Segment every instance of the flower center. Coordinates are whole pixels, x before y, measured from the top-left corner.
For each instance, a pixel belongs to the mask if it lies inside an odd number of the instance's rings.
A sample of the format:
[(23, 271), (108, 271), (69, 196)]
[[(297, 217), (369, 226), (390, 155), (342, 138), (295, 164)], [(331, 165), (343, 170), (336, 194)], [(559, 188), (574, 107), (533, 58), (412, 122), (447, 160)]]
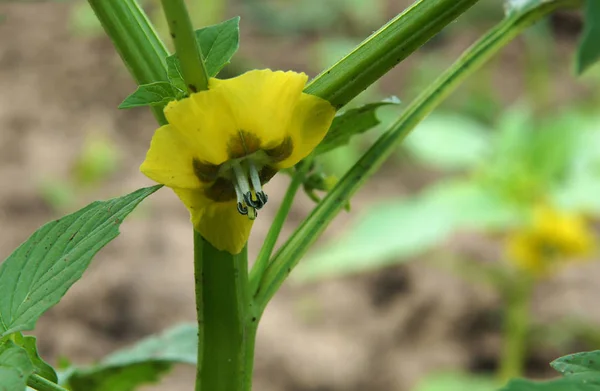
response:
[(250, 220), (254, 220), (257, 216), (257, 212), (267, 203), (268, 197), (262, 190), (259, 173), (255, 165), (251, 159), (243, 159), (245, 160), (231, 162), (231, 166), (233, 174), (232, 180), (237, 199), (237, 209), (240, 214), (247, 215)]

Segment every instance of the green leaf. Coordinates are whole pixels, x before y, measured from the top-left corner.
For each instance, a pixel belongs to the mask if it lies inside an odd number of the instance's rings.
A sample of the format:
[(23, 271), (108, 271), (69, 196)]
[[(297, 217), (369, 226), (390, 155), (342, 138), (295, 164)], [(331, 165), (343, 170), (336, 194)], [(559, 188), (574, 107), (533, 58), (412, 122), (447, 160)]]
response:
[(170, 364), (166, 362), (154, 361), (133, 364), (123, 367), (112, 367), (86, 373), (73, 372), (68, 383), (71, 391), (131, 391), (136, 389), (136, 387), (142, 384), (155, 383), (170, 369)]
[(197, 41), (199, 45), (205, 61), (205, 64), (209, 77), (213, 77), (217, 75), (222, 68), (229, 63), (231, 59), (239, 47), (239, 25), (240, 17), (235, 17), (224, 22), (206, 27), (195, 31)]
[(456, 181), (438, 184), (415, 197), (381, 203), (367, 210), (359, 221), (349, 227), (347, 231), (332, 244), (321, 248), (309, 255), (297, 267), (294, 277), (304, 281), (342, 275), (379, 268), (408, 261), (413, 257), (439, 246), (454, 232), (461, 229), (499, 229), (515, 223), (519, 215), (518, 211), (474, 182)]
[(135, 92), (130, 95), (119, 105), (119, 109), (125, 109), (144, 106), (165, 105), (169, 102), (177, 98), (177, 92), (169, 82), (153, 82), (155, 83), (140, 85)]
[(600, 40), (600, 1), (596, 0), (586, 0), (584, 8), (584, 29), (578, 49), (576, 57), (576, 72), (580, 75), (600, 59), (600, 46), (598, 43)]
[(167, 75), (171, 84), (174, 87), (184, 95), (187, 88), (184, 81), (180, 63), (178, 59), (176, 54), (166, 57), (167, 71)]
[(392, 97), (380, 102), (370, 103), (357, 108), (351, 109), (336, 115), (328, 132), (322, 141), (315, 150), (315, 154), (321, 154), (347, 144), (353, 136), (363, 133), (379, 124), (380, 122), (375, 113), (378, 108), (383, 106), (399, 104), (400, 102), (396, 97)]
[(568, 376), (572, 374), (590, 372), (594, 372), (600, 375), (600, 350), (577, 353), (561, 357), (555, 360), (550, 364), (555, 370), (564, 375)]
[(600, 376), (596, 373), (581, 373), (574, 375), (558, 379), (542, 382), (523, 379), (516, 379), (512, 380), (504, 387), (499, 391), (600, 391)]
[(25, 390), (28, 377), (34, 372), (33, 366), (29, 359), (26, 351), (22, 348), (16, 345), (11, 340), (5, 340), (0, 346), (0, 391), (17, 391)]
[(160, 335), (147, 338), (134, 346), (114, 353), (102, 360), (98, 365), (87, 368), (75, 368), (68, 371), (64, 381), (70, 385), (72, 391), (130, 391), (142, 384), (157, 381), (170, 367), (172, 363), (185, 363), (195, 365), (197, 358), (197, 328), (193, 325), (180, 325)]
[(544, 382), (538, 382), (522, 379), (517, 379), (508, 383), (501, 391), (600, 391), (600, 351), (591, 351), (572, 354), (557, 359), (550, 364), (557, 371), (565, 376), (562, 378)]
[(3, 293), (0, 297), (0, 337), (19, 331), (33, 329), (37, 320), (44, 312), (57, 303), (73, 283), (79, 279), (96, 253), (119, 234), (118, 228), (124, 219), (141, 201), (161, 187), (157, 186), (140, 189), (125, 196), (101, 202), (97, 201), (74, 213), (52, 222), (48, 223), (39, 229), (7, 258), (0, 266), (0, 285)]
[(453, 114), (433, 114), (418, 125), (414, 133), (407, 137), (404, 145), (408, 148), (411, 154), (426, 164), (442, 170), (455, 170), (472, 168), (486, 160), (489, 156), (491, 149), (490, 130), (476, 121), (464, 116)]
[(40, 357), (36, 345), (36, 338), (32, 336), (24, 336), (20, 333), (16, 333), (10, 336), (10, 337), (15, 343), (26, 351), (30, 361), (34, 367), (34, 373), (54, 383), (58, 381), (57, 375), (53, 368)]
[[(219, 24), (209, 26), (195, 31), (196, 39), (204, 58), (207, 71), (209, 77), (215, 77), (223, 67), (228, 64), (239, 47), (239, 17), (235, 17)], [(187, 87), (184, 80), (179, 60), (176, 53), (166, 58), (167, 70), (168, 79), (175, 90), (176, 99), (180, 99), (187, 95)]]

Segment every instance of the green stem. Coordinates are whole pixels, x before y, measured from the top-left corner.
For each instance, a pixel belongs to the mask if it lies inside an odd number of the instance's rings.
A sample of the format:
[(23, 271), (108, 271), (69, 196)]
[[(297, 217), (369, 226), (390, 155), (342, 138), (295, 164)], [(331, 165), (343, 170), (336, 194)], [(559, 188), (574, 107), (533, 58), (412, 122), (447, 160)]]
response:
[[(138, 85), (161, 81), (168, 81), (165, 62), (168, 52), (145, 15), (135, 0), (87, 0), (101, 23), (105, 31), (112, 41), (117, 51)], [(163, 112), (163, 106), (150, 107), (159, 124), (167, 124)]]
[(501, 357), (499, 372), (499, 379), (503, 384), (511, 378), (522, 377), (527, 345), (527, 337), (529, 329), (530, 307), (531, 296), (533, 284), (531, 279), (527, 278), (516, 278), (508, 287), (504, 292), (505, 306), (505, 311), (503, 335), (503, 347)]
[(197, 319), (198, 348), (197, 352), (196, 379), (196, 384), (195, 391), (201, 391), (201, 381), (200, 383), (204, 349), (202, 348), (204, 340), (204, 308), (203, 287), (204, 283), (203, 264), (203, 249), (204, 241), (201, 235), (195, 230), (193, 230), (194, 256), (194, 270), (195, 296)]
[(68, 391), (68, 390), (36, 374), (32, 374), (27, 380), (27, 385), (32, 388), (39, 391)]
[(310, 246), (325, 229), (333, 218), (342, 210), (346, 202), (385, 161), (396, 148), (399, 143), (415, 128), (417, 124), (445, 99), (465, 79), (472, 74), (491, 57), (527, 27), (557, 9), (581, 4), (581, 0), (558, 0), (543, 3), (507, 17), (472, 46), (445, 72), (415, 99), (406, 109), (399, 119), (384, 133), (346, 174), (317, 206), (280, 249), (265, 272), (255, 299), (259, 309), (263, 309)]
[(192, 24), (186, 8), (184, 0), (162, 0), (163, 9), (168, 23), (171, 36), (173, 40), (176, 52), (181, 65), (182, 74), (190, 92), (196, 92), (208, 89), (208, 75), (204, 63), (203, 57), (196, 40)]
[(247, 249), (236, 255), (216, 249), (202, 238), (202, 286), (204, 339), (202, 348), (205, 359), (202, 363), (196, 390), (229, 390), (233, 391), (250, 390), (254, 342), (254, 324), (258, 322), (253, 312), (248, 289)]
[(480, 0), (419, 0), (370, 36), (351, 52), (331, 67), (320, 74), (306, 87), (305, 92), (316, 95), (328, 100), (337, 108), (342, 107), (404, 59), (438, 33), (446, 26)]
[(309, 157), (303, 161), (298, 170), (293, 174), (292, 179), (276, 215), (272, 223), (250, 274), (250, 291), (252, 295), (256, 294), (263, 275), (269, 263), (272, 253), (288, 215), (292, 206), (296, 194), (303, 182), (313, 159)]

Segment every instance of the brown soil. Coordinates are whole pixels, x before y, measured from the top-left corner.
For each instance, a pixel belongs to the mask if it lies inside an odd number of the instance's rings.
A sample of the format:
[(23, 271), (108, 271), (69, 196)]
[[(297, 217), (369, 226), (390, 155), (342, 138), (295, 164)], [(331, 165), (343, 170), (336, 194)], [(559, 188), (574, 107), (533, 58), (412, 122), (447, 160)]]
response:
[[(497, 296), (483, 287), (473, 285), (424, 261), (368, 274), (305, 286), (286, 285), (273, 301), (263, 319), (258, 340), (255, 389), (262, 391), (407, 390), (426, 374), (440, 369), (494, 370), (498, 358), (500, 306)], [(0, 5), (0, 13), (6, 17), (0, 24), (0, 162), (0, 260), (43, 223), (62, 214), (42, 198), (41, 182), (68, 179), (75, 159), (89, 134), (100, 134), (113, 140), (122, 157), (118, 171), (97, 188), (80, 191), (66, 210), (73, 211), (95, 199), (120, 195), (151, 183), (137, 171), (156, 125), (148, 110), (117, 111), (117, 105), (135, 86), (104, 36), (83, 38), (70, 33), (68, 26), (68, 4), (60, 2)], [(98, 255), (82, 281), (76, 284), (62, 301), (39, 321), (37, 332), (42, 354), (53, 362), (62, 355), (81, 363), (91, 362), (120, 347), (181, 322), (194, 320), (191, 235), (187, 212), (167, 188), (148, 199), (140, 210), (122, 226), (122, 234)], [(564, 274), (540, 288), (535, 303), (535, 318), (545, 323), (570, 316), (583, 316), (598, 325), (600, 313), (594, 299), (599, 293), (595, 282), (600, 275), (600, 264), (590, 264)], [(251, 62), (315, 72), (306, 59), (318, 37), (289, 39), (252, 32), (243, 38), (241, 56)], [(389, 166), (370, 182), (370, 190), (360, 192), (353, 201), (354, 213), (341, 215), (327, 231), (325, 240), (334, 236), (376, 198), (390, 197), (412, 191), (424, 184), (423, 173), (401, 168), (400, 181), (395, 166)], [(517, 42), (498, 60), (501, 65), (493, 80), (508, 103), (522, 94), (520, 57), (524, 46)], [(288, 181), (280, 176), (269, 185), (270, 204), (255, 226), (250, 244), (251, 255), (255, 255)], [(144, 388), (150, 390), (192, 389), (193, 370), (179, 367), (162, 385)], [(532, 351), (529, 372), (539, 376), (548, 374), (546, 362), (565, 352), (550, 348)], [(401, 95), (405, 77), (415, 62), (411, 58), (384, 80), (384, 91)], [(471, 32), (427, 50), (453, 56), (471, 42), (476, 33)], [(563, 60), (554, 94), (566, 100), (564, 90), (579, 97), (584, 90), (565, 75), (568, 68)], [(294, 207), (284, 234), (288, 235), (313, 205), (303, 195)], [(463, 246), (466, 250), (481, 247), (476, 237), (468, 236)], [(397, 12), (402, 5), (394, 5), (389, 12)], [(234, 7), (227, 12), (232, 16), (238, 13)]]

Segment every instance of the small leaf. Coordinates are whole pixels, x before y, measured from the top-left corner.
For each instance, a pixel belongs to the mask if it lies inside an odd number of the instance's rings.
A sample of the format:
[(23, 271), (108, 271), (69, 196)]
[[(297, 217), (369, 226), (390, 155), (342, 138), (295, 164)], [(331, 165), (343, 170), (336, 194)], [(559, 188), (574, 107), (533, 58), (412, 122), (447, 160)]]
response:
[(561, 357), (557, 359), (550, 364), (555, 370), (566, 376), (577, 373), (592, 372), (596, 372), (600, 377), (600, 350), (595, 351), (577, 353)]
[(0, 346), (0, 390), (7, 391), (25, 390), (28, 377), (35, 371), (32, 364), (28, 357), (27, 352), (22, 348), (16, 345), (11, 340), (5, 340)]
[(204, 58), (207, 71), (209, 77), (213, 77), (217, 75), (222, 68), (229, 63), (231, 59), (239, 47), (239, 25), (240, 17), (235, 17), (224, 22), (206, 27), (195, 31), (196, 38)]
[(156, 361), (150, 361), (146, 362), (134, 364), (123, 367), (108, 367), (101, 370), (84, 373), (73, 372), (68, 383), (71, 391), (134, 391), (139, 385), (153, 383), (157, 382), (163, 374), (167, 373), (170, 368), (170, 364), (166, 362)]
[(139, 85), (135, 92), (130, 95), (119, 105), (119, 109), (125, 109), (144, 106), (164, 105), (177, 98), (177, 94), (172, 85), (168, 82), (155, 82), (155, 83)]
[(577, 74), (581, 74), (585, 71), (600, 59), (600, 45), (597, 43), (600, 42), (600, 1), (596, 0), (586, 0), (584, 8), (584, 28), (576, 57), (576, 70)]
[(36, 345), (36, 338), (32, 336), (24, 336), (20, 333), (11, 334), (11, 339), (19, 346), (25, 350), (30, 360), (34, 367), (34, 373), (54, 383), (58, 381), (57, 375), (53, 368), (40, 357)]
[(515, 379), (508, 383), (501, 391), (600, 391), (600, 351), (592, 351), (572, 354), (557, 359), (551, 363), (552, 367), (565, 376), (562, 378), (544, 382), (538, 382), (522, 379)]
[(101, 202), (97, 201), (74, 213), (52, 222), (48, 223), (39, 229), (7, 258), (0, 266), (0, 285), (5, 293), (0, 296), (0, 337), (19, 331), (33, 329), (39, 317), (52, 306), (56, 304), (69, 288), (73, 284), (80, 278), (95, 254), (119, 234), (118, 227), (126, 216), (143, 200), (162, 186), (161, 185), (140, 189), (125, 196)]
[(130, 391), (142, 384), (157, 381), (170, 367), (172, 363), (185, 363), (195, 365), (197, 360), (197, 328), (192, 325), (180, 325), (160, 335), (147, 338), (134, 346), (114, 353), (102, 360), (98, 365), (87, 368), (71, 368), (66, 374), (64, 381), (71, 386), (71, 391)]
[(332, 150), (341, 146), (346, 145), (353, 136), (363, 133), (376, 126), (380, 123), (379, 119), (376, 117), (375, 112), (378, 108), (383, 106), (399, 104), (400, 102), (396, 97), (392, 97), (380, 102), (370, 103), (357, 108), (351, 109), (336, 115), (328, 132), (322, 141), (315, 150), (315, 154), (321, 154)]
[(176, 54), (166, 57), (167, 71), (167, 76), (172, 86), (178, 90), (177, 92), (181, 91), (181, 93), (185, 95), (187, 88), (183, 79), (180, 63)]
[(499, 391), (600, 391), (600, 377), (597, 373), (592, 374), (588, 373), (581, 373), (575, 375), (548, 381), (535, 381), (523, 379), (516, 379), (512, 380), (504, 387)]

